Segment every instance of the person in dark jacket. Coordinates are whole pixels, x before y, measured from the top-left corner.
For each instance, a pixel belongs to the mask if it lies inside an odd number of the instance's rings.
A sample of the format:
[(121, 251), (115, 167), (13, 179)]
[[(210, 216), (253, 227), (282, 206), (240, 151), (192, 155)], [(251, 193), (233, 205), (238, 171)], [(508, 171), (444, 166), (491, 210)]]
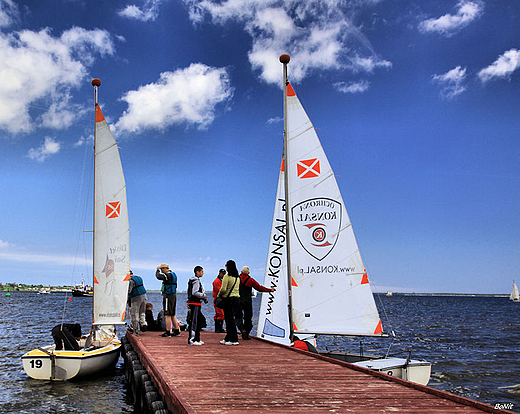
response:
[[(169, 269), (169, 264), (163, 263), (157, 267), (156, 274), (156, 278), (163, 281), (161, 290), (163, 298), (163, 307), (166, 325), (166, 330), (161, 336), (165, 337), (174, 336), (179, 336), (180, 334), (179, 325), (176, 316), (176, 300), (177, 278), (176, 274)], [(171, 330), (173, 324), (173, 333)]]
[(204, 287), (200, 280), (204, 273), (203, 267), (197, 265), (194, 269), (194, 276), (191, 277), (188, 282), (188, 288), (187, 292), (188, 298), (188, 305), (190, 312), (190, 317), (188, 321), (188, 328), (189, 332), (188, 345), (203, 345), (204, 343), (200, 338), (200, 331), (205, 325), (204, 323), (205, 319), (201, 310), (203, 301), (207, 304), (207, 296), (205, 292)]
[(150, 331), (158, 331), (165, 330), (159, 325), (161, 325), (159, 321), (154, 318), (153, 313), (153, 304), (148, 302), (147, 304), (146, 302), (146, 307), (145, 316), (147, 324), (147, 329)]
[(252, 299), (252, 288), (260, 292), (272, 292), (275, 290), (261, 285), (249, 275), (250, 271), (249, 266), (244, 266), (240, 275), (240, 285), (239, 289), (240, 295), (240, 304), (237, 310), (236, 316), (235, 316), (237, 327), (241, 333), (243, 340), (250, 340), (249, 334), (253, 326), (252, 321), (253, 314)]
[(141, 277), (136, 275), (130, 270), (129, 273), (131, 275), (128, 290), (128, 301), (130, 306), (131, 326), (129, 330), (137, 335), (139, 327), (142, 332), (147, 331), (146, 310), (146, 299), (147, 301), (146, 290)]
[(55, 347), (56, 350), (63, 350), (61, 349), (78, 351), (80, 348), (78, 342), (81, 338), (81, 325), (77, 323), (75, 324), (62, 324), (55, 326), (52, 330), (52, 335), (56, 346)]
[(218, 296), (224, 298), (224, 312), (226, 327), (226, 335), (224, 339), (220, 341), (220, 344), (227, 345), (239, 345), (235, 319), (236, 310), (239, 305), (239, 289), (240, 279), (236, 264), (233, 260), (228, 260), (225, 267), (227, 271), (223, 278), (221, 287)]

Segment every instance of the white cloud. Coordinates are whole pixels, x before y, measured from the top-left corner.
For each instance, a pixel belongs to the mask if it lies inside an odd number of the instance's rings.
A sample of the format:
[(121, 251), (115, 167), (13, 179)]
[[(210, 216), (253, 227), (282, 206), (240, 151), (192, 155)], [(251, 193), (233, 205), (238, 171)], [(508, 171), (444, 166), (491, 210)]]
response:
[[(65, 128), (71, 124), (70, 112), (71, 108), (65, 108), (62, 102), (70, 100), (70, 89), (78, 87), (87, 75), (87, 67), (93, 63), (95, 56), (113, 55), (114, 45), (108, 32), (100, 29), (88, 30), (74, 26), (59, 37), (52, 36), (51, 29), (46, 28), (36, 32), (28, 30), (9, 33), (0, 33), (0, 74), (0, 128), (8, 131), (13, 134), (29, 132), (42, 125), (54, 128)], [(29, 110), (35, 107), (49, 107), (48, 112), (35, 117)], [(64, 120), (58, 120), (59, 116), (64, 116)], [(46, 103), (50, 101), (50, 108)], [(79, 107), (74, 107), (75, 112)]]
[(87, 143), (87, 142), (92, 143), (93, 143), (94, 139), (93, 135), (91, 134), (87, 136), (81, 136), (75, 144), (73, 144), (73, 147), (80, 147)]
[(486, 82), (495, 78), (505, 78), (509, 77), (512, 73), (520, 67), (520, 51), (516, 49), (510, 49), (500, 56), (497, 60), (487, 67), (479, 71), (478, 75), (482, 82)]
[(285, 120), (281, 117), (275, 117), (273, 118), (269, 118), (267, 122), (268, 124), (279, 123), (284, 121)]
[(114, 128), (118, 131), (140, 132), (147, 129), (155, 129), (162, 130), (174, 124), (198, 125), (200, 129), (206, 128), (214, 119), (216, 105), (230, 99), (234, 91), (230, 86), (229, 76), (226, 69), (210, 67), (200, 63), (195, 63), (184, 69), (180, 69), (174, 72), (163, 72), (157, 82), (142, 86), (137, 90), (127, 92), (121, 99), (128, 104), (128, 108), (117, 122)]
[(13, 0), (0, 0), (0, 27), (7, 27), (19, 18), (19, 14), (17, 5), (15, 4)]
[(449, 36), (455, 33), (461, 29), (469, 25), (473, 21), (482, 15), (483, 11), (483, 3), (479, 1), (460, 0), (456, 6), (456, 14), (446, 14), (436, 19), (432, 18), (421, 22), (418, 29), (422, 32), (435, 32)]
[[(24, 263), (23, 262), (46, 264), (50, 263), (53, 264), (70, 266), (71, 264), (76, 262), (78, 264), (82, 266), (81, 259), (77, 260), (72, 256), (68, 255), (63, 255), (59, 256), (50, 254), (40, 253), (32, 253), (16, 251), (10, 251), (6, 252), (0, 252), (0, 260), (16, 262)], [(88, 260), (85, 262), (91, 264)]]
[(61, 91), (61, 96), (57, 96), (47, 111), (41, 117), (41, 126), (56, 129), (65, 129), (71, 126), (77, 119), (82, 117), (88, 110), (80, 105), (70, 103), (71, 95), (65, 91)]
[(5, 241), (1, 240), (0, 241), (0, 248), (7, 248), (9, 245), (9, 243)]
[(155, 21), (159, 14), (159, 7), (162, 1), (163, 0), (146, 0), (141, 8), (135, 5), (127, 5), (124, 9), (117, 12), (119, 16), (126, 18), (137, 20), (145, 22), (150, 21)]
[(345, 93), (360, 93), (366, 91), (369, 87), (369, 82), (365, 80), (361, 80), (363, 81), (355, 82), (338, 82), (333, 85), (338, 91)]
[(463, 84), (466, 78), (466, 68), (462, 68), (458, 66), (444, 74), (440, 75), (435, 75), (431, 78), (433, 82), (439, 84), (441, 88), (440, 93), (441, 97), (448, 99), (452, 99), (464, 92), (466, 88)]
[(392, 64), (391, 62), (374, 57), (375, 56), (361, 57), (356, 55), (349, 59), (351, 63), (351, 68), (354, 73), (363, 72), (372, 73), (377, 68), (391, 68)]
[[(360, 29), (353, 24), (351, 16), (357, 7), (375, 2), (371, 0), (350, 3), (334, 0), (229, 0), (225, 1), (211, 0), (183, 0), (188, 6), (191, 20), (196, 24), (202, 24), (207, 16), (216, 24), (224, 24), (228, 22), (240, 22), (252, 38), (252, 47), (247, 56), (254, 70), (258, 70), (262, 79), (267, 82), (280, 84), (281, 71), (278, 57), (283, 53), (291, 54), (290, 73), (291, 81), (296, 82), (317, 70), (349, 69), (353, 71), (366, 71), (370, 72), (379, 67), (390, 67), (391, 63), (379, 58)], [(354, 47), (358, 52), (353, 52)]]
[(36, 149), (32, 148), (28, 151), (28, 157), (39, 162), (43, 162), (45, 159), (51, 155), (58, 153), (60, 149), (60, 143), (50, 137), (45, 137), (44, 141), (40, 147)]

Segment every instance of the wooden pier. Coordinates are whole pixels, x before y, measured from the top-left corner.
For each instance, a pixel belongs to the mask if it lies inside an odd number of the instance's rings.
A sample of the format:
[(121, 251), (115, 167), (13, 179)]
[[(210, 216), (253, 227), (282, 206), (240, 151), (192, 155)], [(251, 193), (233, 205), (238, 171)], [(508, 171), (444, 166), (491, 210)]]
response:
[(159, 337), (160, 332), (145, 332), (138, 336), (127, 334), (128, 340), (162, 396), (164, 402), (172, 413), (224, 413), (228, 414), (259, 413), (277, 414), (282, 413), (371, 413), (392, 412), (415, 413), (444, 413), (507, 412), (479, 402), (428, 387), (416, 384), (346, 363), (255, 338), (249, 341), (241, 341), (239, 346), (225, 346), (218, 343), (225, 335), (202, 331), (201, 338), (206, 344), (202, 346), (187, 346), (187, 333), (183, 332), (181, 337)]

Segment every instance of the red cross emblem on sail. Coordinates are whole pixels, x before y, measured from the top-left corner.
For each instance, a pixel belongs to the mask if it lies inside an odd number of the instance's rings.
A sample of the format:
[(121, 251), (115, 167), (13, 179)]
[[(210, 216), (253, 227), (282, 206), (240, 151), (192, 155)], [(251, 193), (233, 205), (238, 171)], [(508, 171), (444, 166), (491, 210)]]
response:
[(315, 159), (302, 160), (297, 162), (297, 174), (300, 179), (307, 178), (312, 178), (320, 176), (320, 163), (318, 159), (314, 158)]
[(121, 202), (117, 201), (115, 202), (108, 202), (106, 205), (106, 217), (109, 218), (115, 218), (119, 217), (120, 214)]

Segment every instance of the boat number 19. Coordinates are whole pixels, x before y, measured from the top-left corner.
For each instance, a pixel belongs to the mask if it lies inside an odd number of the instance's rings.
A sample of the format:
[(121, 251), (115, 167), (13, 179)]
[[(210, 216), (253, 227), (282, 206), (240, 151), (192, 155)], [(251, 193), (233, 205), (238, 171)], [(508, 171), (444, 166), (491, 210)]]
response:
[(31, 368), (42, 368), (43, 363), (42, 360), (31, 360), (30, 362)]

